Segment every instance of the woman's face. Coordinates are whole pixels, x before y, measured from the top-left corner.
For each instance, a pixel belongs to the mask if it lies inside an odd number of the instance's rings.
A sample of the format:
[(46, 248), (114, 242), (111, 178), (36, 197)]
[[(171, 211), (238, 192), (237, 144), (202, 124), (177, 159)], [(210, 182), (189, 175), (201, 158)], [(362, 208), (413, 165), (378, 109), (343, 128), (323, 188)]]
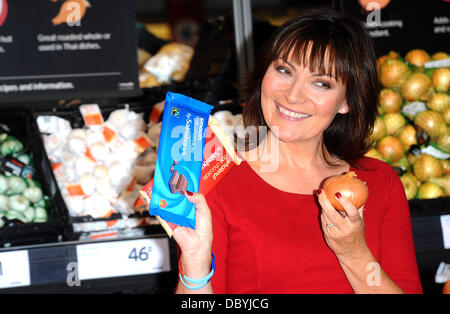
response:
[(344, 114), (348, 112), (345, 94), (345, 85), (324, 73), (312, 72), (289, 57), (286, 62), (281, 59), (275, 60), (268, 68), (262, 81), (261, 96), (261, 103), (264, 119), (274, 135), (284, 142), (296, 142), (320, 140), (324, 131), (331, 123), (337, 113)]

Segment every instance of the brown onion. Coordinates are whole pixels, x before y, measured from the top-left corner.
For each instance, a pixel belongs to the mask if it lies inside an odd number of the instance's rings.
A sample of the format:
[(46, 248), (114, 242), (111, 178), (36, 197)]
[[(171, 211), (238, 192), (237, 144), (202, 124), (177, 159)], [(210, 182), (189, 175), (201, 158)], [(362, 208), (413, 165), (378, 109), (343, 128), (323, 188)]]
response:
[(405, 59), (407, 62), (415, 66), (423, 68), (426, 61), (427, 62), (431, 60), (429, 59), (431, 59), (429, 55), (425, 50), (421, 49), (413, 49), (406, 54)]
[(443, 117), (437, 112), (430, 110), (426, 110), (428, 111), (423, 111), (417, 114), (414, 118), (414, 123), (421, 128), (427, 132), (429, 136), (433, 138), (441, 135), (445, 130), (445, 123)]
[(371, 148), (365, 155), (367, 157), (375, 158), (376, 159), (381, 160), (385, 161), (384, 160), (382, 156), (375, 148)]
[(342, 212), (346, 211), (336, 199), (334, 195), (338, 192), (344, 197), (348, 199), (356, 208), (360, 208), (364, 205), (368, 198), (369, 192), (367, 187), (365, 183), (356, 177), (356, 172), (350, 171), (342, 175), (338, 175), (330, 177), (326, 179), (323, 185), (323, 189), (327, 197), (335, 209)]
[(420, 186), (418, 190), (417, 197), (419, 199), (432, 199), (436, 198), (443, 197), (446, 195), (440, 186), (434, 183), (430, 182), (425, 182), (420, 185)]
[(450, 196), (450, 173), (447, 173), (447, 174), (439, 178), (432, 178), (431, 177), (430, 182), (434, 183), (438, 185), (444, 190), (445, 196)]
[(450, 106), (450, 96), (444, 93), (435, 93), (427, 103), (427, 107), (434, 111), (441, 112), (441, 113), (446, 111)]
[(406, 81), (410, 74), (410, 70), (408, 66), (403, 61), (396, 59), (388, 59), (381, 65), (380, 74), (380, 80), (383, 86), (389, 88), (398, 88), (402, 86)]
[(417, 193), (418, 187), (420, 183), (418, 182), (417, 178), (415, 178), (413, 174), (406, 172), (408, 173), (406, 173), (400, 177), (400, 179), (403, 185), (407, 199), (409, 200), (414, 199)]
[(416, 131), (416, 129), (411, 125), (407, 125), (402, 129), (397, 137), (402, 144), (406, 152), (407, 151), (408, 151), (411, 146), (412, 145), (417, 144)]
[(445, 134), (440, 135), (437, 139), (436, 143), (440, 149), (447, 153), (450, 153), (450, 133), (448, 132), (443, 133)]
[(438, 92), (442, 92), (446, 93), (448, 90), (450, 86), (450, 68), (437, 68), (433, 73), (432, 79), (434, 88)]
[(441, 164), (443, 168), (444, 173), (446, 174), (450, 173), (450, 160), (445, 159), (441, 159)]
[(399, 133), (406, 124), (406, 120), (402, 114), (400, 113), (388, 113), (383, 116), (383, 120), (384, 120), (386, 126), (386, 130), (388, 135), (395, 135), (399, 134)]
[(448, 108), (444, 111), (442, 115), (444, 120), (447, 125), (450, 125), (450, 107)]
[(381, 113), (389, 113), (400, 112), (401, 108), (402, 108), (403, 100), (400, 94), (397, 92), (391, 89), (385, 88), (386, 89), (382, 89), (379, 95), (379, 101), (381, 109)]
[(444, 172), (441, 162), (435, 157), (428, 154), (420, 154), (416, 159), (413, 165), (413, 171), (415, 176), (421, 181), (427, 181), (431, 178), (436, 178), (442, 176)]
[(402, 145), (400, 141), (396, 138), (392, 136), (386, 136), (379, 141), (376, 147), (377, 151), (380, 152), (384, 159), (389, 162), (395, 162), (399, 160), (400, 160), (404, 153), (404, 150)]
[(436, 52), (436, 53), (432, 55), (432, 60), (440, 60), (450, 58), (450, 57), (447, 53), (443, 52)]
[(402, 96), (407, 100), (410, 101), (418, 100), (425, 97), (428, 91), (432, 85), (432, 82), (429, 76), (423, 73), (417, 72), (412, 74), (402, 86), (401, 91)]

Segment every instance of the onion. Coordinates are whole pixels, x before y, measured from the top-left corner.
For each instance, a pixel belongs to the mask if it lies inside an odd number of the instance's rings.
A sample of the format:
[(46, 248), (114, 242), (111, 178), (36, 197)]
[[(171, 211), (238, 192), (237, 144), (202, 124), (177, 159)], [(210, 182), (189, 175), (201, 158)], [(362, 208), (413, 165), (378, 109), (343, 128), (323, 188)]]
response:
[(440, 186), (434, 183), (430, 182), (423, 182), (418, 189), (417, 198), (422, 199), (432, 199), (436, 198), (443, 197), (446, 195)]
[(414, 199), (417, 193), (418, 187), (420, 183), (419, 182), (414, 176), (412, 173), (406, 173), (400, 177), (400, 179), (403, 185), (407, 199), (409, 200)]
[(346, 197), (357, 209), (364, 205), (368, 198), (369, 191), (365, 183), (356, 177), (356, 172), (350, 171), (342, 175), (338, 175), (327, 178), (324, 183), (323, 189), (327, 197), (335, 209), (342, 212), (346, 211), (336, 199), (334, 195), (338, 192), (344, 197)]
[(413, 165), (413, 171), (415, 176), (421, 181), (426, 181), (433, 177), (435, 178), (439, 177), (443, 175), (443, 170), (442, 165), (439, 160), (433, 156), (426, 154), (420, 154), (416, 159)]
[(408, 151), (411, 145), (417, 144), (416, 132), (415, 128), (411, 125), (407, 125), (402, 129), (397, 137), (402, 144), (404, 148), (405, 151)]
[(445, 196), (450, 196), (450, 173), (447, 173), (447, 174), (439, 178), (430, 178), (430, 182), (431, 182), (438, 185), (444, 190)]
[(431, 60), (429, 59), (431, 59), (429, 55), (425, 50), (421, 49), (413, 49), (406, 54), (405, 59), (407, 62), (417, 67), (423, 68), (426, 61), (427, 62)]
[(432, 55), (432, 60), (441, 60), (445, 59), (450, 58), (450, 57), (447, 53), (443, 52), (436, 52), (436, 53)]
[(447, 125), (450, 125), (450, 107), (448, 108), (444, 111), (442, 115), (444, 120)]
[(400, 94), (392, 89), (391, 89), (386, 88), (382, 89), (379, 95), (379, 101), (381, 108), (381, 112), (384, 113), (390, 113), (399, 112), (401, 109), (403, 102), (403, 100)]
[(441, 112), (445, 112), (450, 106), (450, 96), (444, 93), (435, 93), (427, 103), (427, 107), (430, 109), (434, 111)]
[(386, 135), (386, 126), (384, 120), (379, 116), (378, 116), (375, 121), (373, 130), (372, 131), (369, 137), (369, 139), (371, 142), (375, 142), (382, 138)]
[(380, 76), (380, 81), (384, 87), (393, 88), (398, 88), (402, 86), (406, 81), (410, 74), (410, 70), (408, 66), (402, 61), (397, 59), (388, 59), (381, 65)]
[(399, 57), (399, 56), (396, 52), (392, 51), (390, 51), (389, 54), (385, 55), (382, 56), (378, 58), (376, 64), (377, 62), (377, 72), (380, 73), (381, 69), (381, 67), (385, 62), (386, 61), (390, 59), (398, 59)]
[(402, 114), (400, 113), (388, 113), (383, 116), (383, 120), (384, 120), (386, 126), (386, 130), (388, 135), (397, 135), (406, 124), (406, 120)]
[(409, 101), (412, 101), (422, 99), (427, 97), (423, 96), (426, 94), (432, 85), (432, 81), (431, 81), (430, 77), (423, 73), (417, 72), (412, 74), (402, 86), (401, 89), (401, 93), (404, 98)]
[(450, 84), (450, 68), (437, 68), (433, 73), (432, 79), (433, 85), (436, 91), (438, 92), (442, 92), (446, 93), (448, 91)]
[(440, 149), (447, 153), (450, 153), (450, 133), (446, 132), (444, 134), (440, 135), (437, 139), (436, 143)]
[(403, 156), (404, 152), (403, 147), (400, 141), (396, 138), (392, 136), (387, 136), (385, 137), (379, 141), (376, 147), (377, 151), (379, 151), (385, 160), (389, 162), (395, 162), (399, 160)]
[(441, 164), (443, 168), (444, 173), (446, 174), (450, 173), (450, 160), (445, 159), (441, 159)]
[(442, 127), (446, 125), (445, 124), (443, 117), (437, 112), (430, 110), (426, 110), (428, 111), (423, 111), (417, 114), (414, 118), (414, 123), (427, 132), (430, 137), (437, 137), (441, 135), (446, 130)]

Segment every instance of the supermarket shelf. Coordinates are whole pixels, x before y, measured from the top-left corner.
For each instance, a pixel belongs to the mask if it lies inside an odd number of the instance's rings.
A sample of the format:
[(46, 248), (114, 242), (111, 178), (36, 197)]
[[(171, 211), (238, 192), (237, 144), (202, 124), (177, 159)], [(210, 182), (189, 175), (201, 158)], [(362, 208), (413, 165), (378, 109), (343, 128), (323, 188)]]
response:
[(0, 288), (0, 293), (54, 292), (69, 293), (84, 293), (88, 291), (98, 293), (124, 293), (129, 292), (164, 293), (173, 291), (177, 277), (177, 251), (175, 242), (165, 234), (161, 233), (141, 237), (101, 241), (79, 241), (17, 247), (6, 249), (0, 249)]

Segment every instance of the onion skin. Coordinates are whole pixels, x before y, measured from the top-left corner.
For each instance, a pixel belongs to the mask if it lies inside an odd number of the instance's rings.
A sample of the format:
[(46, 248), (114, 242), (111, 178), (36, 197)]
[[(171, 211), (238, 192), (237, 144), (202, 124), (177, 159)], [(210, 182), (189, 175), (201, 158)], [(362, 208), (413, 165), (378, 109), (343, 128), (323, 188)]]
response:
[(448, 90), (450, 86), (450, 68), (437, 68), (433, 73), (432, 80), (434, 88), (437, 92), (441, 92), (446, 93)]
[(383, 116), (384, 123), (385, 122), (387, 134), (390, 135), (398, 135), (402, 129), (406, 124), (406, 120), (402, 114), (400, 113), (388, 113)]
[(450, 107), (446, 109), (443, 113), (443, 118), (446, 124), (449, 125), (450, 125)]
[(432, 60), (440, 60), (450, 58), (450, 55), (446, 54), (448, 53), (442, 52), (436, 52), (436, 53), (432, 55)]
[(446, 196), (444, 192), (440, 186), (434, 183), (430, 182), (425, 182), (420, 185), (420, 186), (418, 190), (417, 197), (419, 199), (433, 199)]
[(435, 138), (442, 134), (446, 131), (444, 119), (443, 119), (442, 115), (437, 112), (430, 110), (426, 110), (428, 111), (423, 111), (417, 114), (414, 118), (414, 123), (421, 128), (427, 132), (430, 137)]
[(388, 59), (381, 65), (380, 74), (380, 81), (384, 87), (391, 88), (399, 88), (405, 83), (408, 78), (410, 74), (410, 69), (405, 63), (400, 60), (396, 59)]
[(406, 54), (405, 59), (407, 62), (417, 67), (423, 68), (425, 63), (429, 61), (431, 59), (429, 55), (425, 50), (421, 49), (413, 49)]
[(404, 98), (409, 101), (420, 100), (418, 99), (426, 98), (426, 94), (432, 85), (431, 79), (424, 73), (417, 72), (412, 74), (402, 86), (401, 89), (401, 93)]
[(407, 199), (410, 200), (415, 198), (418, 190), (419, 184), (420, 184), (413, 174), (409, 173), (406, 173), (400, 177), (400, 179), (403, 185)]
[(450, 96), (444, 93), (435, 93), (427, 103), (427, 107), (432, 110), (435, 111), (442, 113), (449, 109), (450, 107)]
[(404, 151), (402, 143), (396, 138), (392, 136), (386, 136), (377, 143), (376, 150), (383, 156), (384, 160), (385, 160), (389, 162), (395, 162), (401, 159), (401, 158), (404, 154)]
[(335, 209), (341, 212), (345, 212), (345, 210), (335, 197), (335, 195), (338, 191), (343, 197), (345, 197), (358, 209), (362, 207), (366, 202), (368, 198), (369, 191), (365, 183), (356, 177), (356, 172), (350, 171), (342, 175), (338, 175), (330, 177), (326, 179), (323, 185), (323, 189), (328, 199)]
[(392, 89), (385, 88), (380, 91), (379, 97), (379, 101), (381, 109), (381, 113), (389, 113), (400, 112), (402, 107), (403, 101), (403, 100), (400, 94)]
[(402, 144), (404, 148), (405, 151), (408, 151), (411, 146), (412, 145), (417, 144), (416, 131), (416, 129), (411, 125), (406, 125), (401, 131), (397, 137)]
[(441, 177), (444, 172), (441, 162), (436, 158), (430, 155), (426, 154), (420, 154), (416, 159), (413, 165), (413, 171), (415, 176), (421, 181), (427, 181), (434, 177), (434, 178)]
[(375, 142), (384, 137), (385, 136), (387, 132), (385, 123), (383, 119), (379, 116), (378, 116), (375, 121), (373, 129), (369, 137), (369, 139), (371, 142)]

